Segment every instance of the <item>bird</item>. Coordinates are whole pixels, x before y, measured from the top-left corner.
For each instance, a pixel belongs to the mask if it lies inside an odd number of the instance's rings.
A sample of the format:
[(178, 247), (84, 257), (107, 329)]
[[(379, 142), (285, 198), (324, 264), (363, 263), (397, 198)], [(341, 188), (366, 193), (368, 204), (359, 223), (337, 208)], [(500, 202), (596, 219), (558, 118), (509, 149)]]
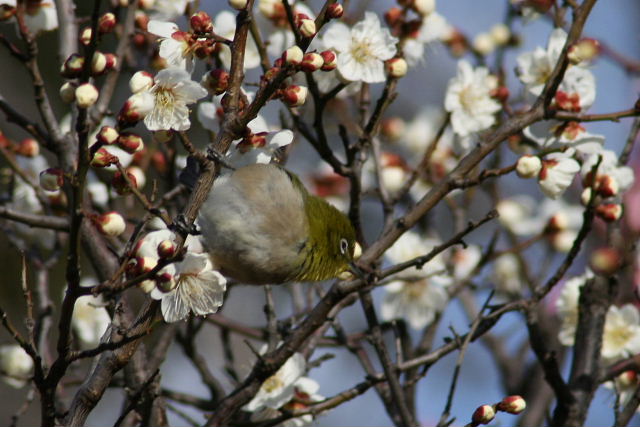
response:
[(353, 263), (361, 251), (354, 228), (346, 215), (324, 200), (311, 194), (296, 175), (278, 164), (257, 163), (241, 167), (218, 177), (200, 210), (198, 222), (205, 245), (214, 263), (224, 275), (242, 283), (259, 285), (318, 281), (332, 279), (351, 269), (357, 271)]

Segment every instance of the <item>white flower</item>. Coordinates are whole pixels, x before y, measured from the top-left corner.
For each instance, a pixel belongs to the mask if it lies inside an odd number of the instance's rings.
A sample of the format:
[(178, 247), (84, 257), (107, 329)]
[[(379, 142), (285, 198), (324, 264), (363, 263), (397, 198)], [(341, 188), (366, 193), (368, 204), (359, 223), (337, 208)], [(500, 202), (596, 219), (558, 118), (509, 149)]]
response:
[(592, 155), (582, 164), (581, 173), (582, 178), (587, 182), (591, 181), (588, 179), (591, 174), (593, 167), (600, 161), (596, 174), (596, 180), (601, 177), (608, 176), (614, 180), (617, 187), (617, 192), (622, 193), (629, 189), (633, 184), (635, 179), (633, 168), (626, 166), (620, 166), (617, 154), (610, 150), (604, 150), (600, 152)]
[(546, 196), (554, 199), (560, 196), (571, 184), (575, 175), (580, 169), (578, 162), (573, 159), (561, 156), (554, 156), (550, 155), (543, 162), (543, 167), (538, 177), (538, 181), (541, 189)]
[(522, 285), (521, 268), (517, 256), (511, 253), (507, 253), (500, 256), (495, 260), (491, 277), (495, 283), (497, 291), (506, 294), (519, 294), (522, 289)]
[(479, 245), (470, 245), (465, 248), (454, 248), (451, 259), (453, 264), (453, 277), (457, 280), (467, 279), (469, 276), (477, 266), (482, 257), (482, 251)]
[(104, 307), (101, 299), (90, 295), (86, 295), (78, 298), (75, 303), (72, 320), (72, 326), (80, 342), (81, 348), (86, 349), (96, 347), (100, 342), (101, 338), (110, 324), (111, 320), (107, 311)]
[[(286, 411), (306, 410), (311, 404), (325, 400), (324, 396), (316, 393), (319, 389), (319, 384), (313, 379), (306, 377), (300, 377), (294, 384), (294, 394), (293, 398), (282, 406), (282, 409)], [(261, 409), (257, 410), (252, 414), (251, 419), (252, 422), (266, 421), (282, 415), (281, 411), (273, 409), (269, 407), (264, 407)], [(278, 425), (285, 427), (302, 427), (310, 424), (313, 420), (313, 415), (308, 414), (297, 417), (291, 418)]]
[[(438, 240), (433, 238), (425, 238), (413, 231), (409, 230), (402, 235), (385, 253), (386, 257), (393, 263), (402, 263), (427, 254), (436, 246), (442, 243)], [(401, 277), (422, 278), (435, 274), (446, 273), (446, 264), (442, 252), (431, 259), (421, 270), (414, 267), (405, 270), (401, 273)]]
[[(234, 37), (236, 25), (236, 16), (234, 13), (225, 10), (216, 15), (214, 22), (214, 28), (217, 35), (232, 40)], [(258, 67), (260, 64), (260, 55), (258, 49), (252, 36), (247, 37), (244, 60), (244, 69), (252, 69)], [(225, 44), (220, 43), (221, 48), (220, 57), (226, 68), (229, 69), (231, 64), (231, 52), (228, 46)]]
[[(165, 59), (169, 67), (175, 67), (185, 69), (190, 72), (193, 71), (194, 62), (193, 59), (193, 54), (187, 41), (182, 35), (176, 23), (152, 20), (148, 24), (148, 32), (156, 35), (160, 37), (159, 56)], [(176, 33), (176, 37), (172, 36)]]
[(613, 361), (622, 358), (634, 355), (640, 353), (640, 314), (635, 306), (631, 304), (626, 304), (621, 307), (612, 305), (607, 312), (603, 336), (602, 351), (603, 358)]
[(605, 140), (604, 136), (592, 134), (586, 131), (583, 125), (578, 122), (564, 122), (553, 120), (546, 120), (537, 122), (532, 125), (525, 128), (523, 132), (525, 136), (535, 142), (542, 148), (564, 148), (569, 147), (564, 154), (570, 155), (575, 151), (578, 155), (583, 156), (599, 153), (602, 149)]
[(258, 163), (270, 163), (275, 152), (280, 148), (290, 144), (293, 140), (293, 131), (286, 129), (281, 131), (269, 132), (258, 132), (253, 135), (261, 140), (264, 139), (264, 142), (257, 145), (247, 144), (242, 140), (235, 145), (228, 153), (228, 162), (232, 165), (237, 168), (248, 165)]
[(188, 104), (192, 104), (201, 98), (206, 96), (207, 92), (199, 83), (192, 81), (188, 72), (182, 69), (173, 67), (162, 70), (155, 76), (155, 84), (149, 91), (154, 97), (155, 103), (152, 111), (144, 117), (144, 122), (147, 128), (151, 131), (173, 129), (177, 131), (183, 131), (189, 129), (190, 125)]
[[(39, 2), (30, 2), (25, 9), (24, 19), (27, 26), (32, 33), (37, 34), (41, 32), (54, 30), (58, 28), (58, 20), (55, 2), (51, 0), (43, 0)], [(16, 7), (16, 1), (4, 1), (1, 3), (12, 7)]]
[(537, 96), (541, 94), (543, 88), (551, 74), (556, 64), (566, 40), (567, 36), (566, 32), (560, 28), (556, 28), (551, 33), (546, 50), (541, 47), (537, 47), (533, 52), (527, 52), (518, 56), (517, 61), (517, 67), (516, 71), (521, 82), (525, 84), (530, 93)]
[(591, 271), (587, 270), (584, 274), (567, 280), (563, 288), (559, 297), (556, 301), (556, 310), (562, 322), (558, 337), (560, 343), (566, 346), (572, 346), (574, 342), (578, 319), (578, 304), (581, 288), (586, 282), (594, 277)]
[(422, 19), (422, 24), (415, 38), (407, 38), (402, 48), (403, 56), (410, 67), (417, 65), (423, 61), (425, 45), (433, 42), (442, 40), (451, 33), (452, 28), (443, 16), (433, 11)]
[(360, 81), (368, 83), (376, 83), (385, 81), (384, 61), (392, 58), (396, 53), (396, 44), (399, 40), (392, 36), (388, 29), (382, 27), (376, 13), (366, 12), (363, 20), (354, 25), (351, 30), (344, 24), (340, 22), (333, 23), (323, 36), (323, 41), (327, 48), (333, 49), (338, 53), (337, 62), (337, 70), (343, 78), (349, 81)]
[(463, 137), (488, 128), (495, 123), (494, 114), (501, 109), (500, 104), (490, 96), (491, 90), (495, 88), (495, 80), (490, 77), (487, 67), (479, 67), (475, 69), (465, 60), (458, 61), (457, 76), (449, 81), (445, 97), (445, 109), (451, 113), (451, 121), (454, 132)]
[(579, 66), (573, 66), (568, 68), (561, 83), (558, 88), (554, 99), (556, 107), (561, 110), (577, 112), (584, 111), (591, 107), (595, 101), (596, 89), (595, 76), (588, 70)]
[(33, 359), (27, 354), (23, 348), (16, 344), (11, 345), (4, 345), (0, 346), (0, 374), (3, 381), (14, 388), (20, 388), (26, 385), (30, 380), (33, 369)]
[(154, 0), (153, 6), (151, 8), (147, 13), (151, 19), (162, 20), (175, 20), (185, 13), (187, 5), (193, 1), (191, 0)]
[(278, 409), (291, 400), (295, 395), (295, 384), (304, 374), (306, 370), (306, 361), (303, 355), (299, 353), (294, 353), (280, 368), (275, 374), (265, 380), (252, 400), (243, 407), (244, 410), (253, 412), (265, 408)]

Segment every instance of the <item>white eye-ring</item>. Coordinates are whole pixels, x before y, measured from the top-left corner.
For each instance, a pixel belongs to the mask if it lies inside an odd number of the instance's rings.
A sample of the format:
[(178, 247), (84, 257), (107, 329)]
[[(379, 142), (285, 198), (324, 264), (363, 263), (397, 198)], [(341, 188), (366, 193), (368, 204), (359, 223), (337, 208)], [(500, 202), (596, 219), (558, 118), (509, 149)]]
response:
[(345, 238), (341, 238), (340, 241), (340, 250), (341, 254), (346, 255), (348, 252), (349, 246), (348, 242)]

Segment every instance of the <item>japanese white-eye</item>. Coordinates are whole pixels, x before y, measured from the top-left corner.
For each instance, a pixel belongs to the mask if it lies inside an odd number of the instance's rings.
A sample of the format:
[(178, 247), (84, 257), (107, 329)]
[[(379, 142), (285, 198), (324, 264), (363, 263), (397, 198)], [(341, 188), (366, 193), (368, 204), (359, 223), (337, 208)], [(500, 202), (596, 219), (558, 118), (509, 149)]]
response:
[(350, 263), (360, 254), (354, 229), (347, 217), (324, 200), (309, 193), (296, 175), (275, 164), (254, 164), (239, 168), (231, 173), (217, 178), (209, 195), (200, 211), (199, 222), (205, 242), (214, 261), (223, 274), (247, 284), (276, 284), (294, 281), (319, 281), (333, 278), (348, 270)]

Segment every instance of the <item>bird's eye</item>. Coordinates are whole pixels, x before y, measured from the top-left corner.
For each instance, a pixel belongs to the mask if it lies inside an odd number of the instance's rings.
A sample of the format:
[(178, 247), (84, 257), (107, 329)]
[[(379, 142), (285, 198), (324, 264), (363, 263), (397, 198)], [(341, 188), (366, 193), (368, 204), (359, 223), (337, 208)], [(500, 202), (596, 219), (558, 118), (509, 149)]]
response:
[(340, 239), (340, 250), (341, 254), (346, 255), (348, 252), (349, 246), (348, 242), (345, 238), (341, 238), (343, 239)]

